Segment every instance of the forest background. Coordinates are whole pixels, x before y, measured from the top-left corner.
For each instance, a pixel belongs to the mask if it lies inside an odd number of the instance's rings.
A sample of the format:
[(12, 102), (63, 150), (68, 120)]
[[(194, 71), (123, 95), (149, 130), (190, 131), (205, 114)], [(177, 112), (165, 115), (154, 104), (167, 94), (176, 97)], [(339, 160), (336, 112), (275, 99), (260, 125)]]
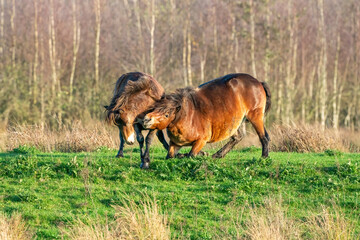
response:
[(194, 86), (229, 73), (240, 72), (249, 73), (258, 79), (269, 83), (272, 93), (273, 108), (267, 119), (267, 125), (276, 122), (285, 124), (294, 123), (318, 124), (323, 127), (359, 129), (360, 67), (360, 5), (357, 0), (296, 0), (223, 1), (217, 0), (153, 0), (149, 1), (129, 0), (112, 1), (108, 0), (0, 0), (0, 120), (5, 127), (17, 124), (36, 124), (56, 129), (63, 124), (68, 125), (75, 120), (86, 122), (92, 119), (103, 119), (104, 110), (102, 106), (109, 102), (116, 81), (124, 72), (141, 71), (153, 75), (168, 92), (180, 87)]

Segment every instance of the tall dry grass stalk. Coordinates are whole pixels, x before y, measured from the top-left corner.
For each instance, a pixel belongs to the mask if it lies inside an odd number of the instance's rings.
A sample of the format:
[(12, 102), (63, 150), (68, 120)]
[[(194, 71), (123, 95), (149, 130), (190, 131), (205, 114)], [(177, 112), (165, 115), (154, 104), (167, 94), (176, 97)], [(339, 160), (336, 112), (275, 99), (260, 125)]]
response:
[(166, 216), (162, 214), (160, 208), (156, 202), (156, 200), (150, 200), (149, 198), (145, 198), (145, 200), (141, 201), (139, 205), (132, 200), (130, 200), (122, 206), (114, 206), (115, 210), (116, 210), (115, 221), (109, 223), (103, 224), (96, 222), (90, 222), (88, 225), (80, 221), (69, 229), (63, 231), (66, 236), (74, 240), (110, 240), (119, 239), (128, 240), (133, 239), (166, 240), (171, 239), (170, 229), (167, 218)]
[(250, 209), (248, 219), (246, 223), (246, 228), (245, 233), (248, 238), (255, 240), (266, 240), (297, 239), (301, 239), (301, 233), (300, 224), (296, 221), (292, 219), (288, 216), (288, 211), (283, 205), (281, 199), (277, 200), (273, 199), (266, 199), (263, 206), (258, 206)]
[(6, 217), (2, 212), (0, 215), (0, 240), (27, 240), (32, 238), (32, 234), (23, 220), (20, 214), (13, 214), (11, 218)]
[(292, 217), (288, 209), (284, 204), (281, 197), (269, 198), (264, 200), (263, 204), (255, 205), (245, 204), (241, 207), (231, 206), (227, 209), (230, 214), (230, 220), (232, 224), (221, 225), (220, 232), (214, 232), (215, 239), (234, 239), (234, 235), (229, 233), (235, 229), (236, 239), (257, 240), (295, 240), (299, 239), (330, 240), (358, 240), (360, 236), (355, 234), (354, 229), (354, 223), (346, 219), (344, 214), (340, 208), (335, 204), (330, 207), (322, 206), (322, 209), (316, 215), (312, 209), (307, 212), (308, 217), (301, 219)]
[(300, 125), (273, 125), (270, 133), (271, 141), (271, 148), (273, 151), (296, 152), (322, 152), (328, 149), (343, 151), (349, 151), (350, 144), (347, 140), (347, 137), (332, 129), (321, 130), (320, 126), (312, 125)]
[(355, 234), (354, 227), (353, 223), (347, 220), (344, 215), (339, 208), (335, 205), (331, 210), (323, 206), (321, 214), (314, 215), (308, 218), (306, 225), (308, 230), (311, 235), (312, 239), (317, 240), (351, 240), (360, 239)]
[(7, 130), (5, 143), (6, 147), (6, 150), (11, 150), (23, 145), (32, 146), (42, 151), (78, 152), (85, 151), (92, 151), (101, 146), (105, 146), (111, 148), (116, 148), (118, 145), (118, 129), (108, 127), (100, 122), (94, 122), (85, 126), (78, 121), (69, 126), (64, 126), (59, 130), (53, 131), (48, 128), (43, 128), (39, 125), (25, 126), (19, 126), (13, 127)]

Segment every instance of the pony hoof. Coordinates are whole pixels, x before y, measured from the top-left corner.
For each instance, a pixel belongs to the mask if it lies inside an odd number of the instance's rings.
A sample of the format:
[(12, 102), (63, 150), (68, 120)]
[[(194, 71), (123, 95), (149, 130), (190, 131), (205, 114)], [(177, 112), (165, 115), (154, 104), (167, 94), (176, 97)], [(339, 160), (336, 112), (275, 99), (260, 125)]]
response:
[(140, 166), (141, 169), (149, 169), (149, 162), (142, 162)]
[(176, 153), (176, 158), (182, 158), (187, 157), (186, 154), (184, 154), (178, 153), (177, 155)]
[(199, 154), (201, 156), (205, 156), (205, 157), (209, 156), (209, 153), (208, 152), (200, 151)]
[(216, 153), (212, 155), (212, 158), (217, 159), (218, 158), (222, 158), (224, 157), (220, 154)]
[(116, 158), (123, 158), (125, 156), (122, 154), (118, 154), (117, 153)]

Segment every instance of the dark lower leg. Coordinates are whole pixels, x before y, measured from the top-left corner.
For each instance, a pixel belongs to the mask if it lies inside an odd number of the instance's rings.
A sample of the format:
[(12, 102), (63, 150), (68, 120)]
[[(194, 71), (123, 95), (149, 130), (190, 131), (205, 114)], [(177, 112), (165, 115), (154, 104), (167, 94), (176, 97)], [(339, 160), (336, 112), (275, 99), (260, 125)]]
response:
[(240, 126), (236, 133), (230, 138), (229, 142), (228, 142), (218, 151), (214, 154), (211, 156), (214, 158), (223, 158), (229, 151), (233, 149), (234, 146), (242, 140), (244, 136), (242, 133), (242, 131), (241, 126)]
[(119, 130), (120, 144), (118, 153), (117, 153), (116, 157), (118, 158), (123, 157), (123, 152), (124, 144), (125, 142), (121, 133), (120, 128)]
[(155, 131), (153, 130), (149, 130), (149, 132), (147, 136), (146, 135), (145, 143), (146, 147), (142, 160), (141, 168), (149, 168), (150, 160), (149, 153), (150, 147), (154, 137), (155, 133)]
[(268, 148), (268, 144), (270, 140), (269, 134), (268, 136), (266, 129), (265, 131), (265, 135), (261, 138), (260, 139), (262, 146), (262, 157), (264, 158), (268, 157), (269, 152)]
[(165, 149), (168, 150), (169, 150), (169, 146), (165, 139), (164, 135), (163, 130), (158, 130), (156, 134), (159, 140), (162, 144)]
[(144, 137), (142, 133), (141, 134), (141, 129), (139, 129), (139, 127), (135, 125), (134, 124), (134, 129), (136, 133), (136, 137), (139, 144), (140, 150), (140, 156), (142, 160), (144, 155), (143, 149), (144, 141)]

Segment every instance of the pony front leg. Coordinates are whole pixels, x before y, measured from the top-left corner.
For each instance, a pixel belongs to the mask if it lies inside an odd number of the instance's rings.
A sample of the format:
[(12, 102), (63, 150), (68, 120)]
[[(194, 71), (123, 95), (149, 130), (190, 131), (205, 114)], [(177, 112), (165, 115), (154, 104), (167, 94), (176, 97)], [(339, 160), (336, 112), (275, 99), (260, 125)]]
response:
[(120, 143), (119, 150), (116, 156), (116, 158), (120, 158), (124, 157), (123, 152), (123, 150), (125, 142), (120, 129), (119, 127), (119, 131)]
[(144, 137), (142, 133), (141, 132), (141, 128), (137, 125), (135, 123), (134, 128), (134, 129), (136, 133), (136, 137), (139, 144), (140, 150), (140, 156), (142, 160), (144, 155), (143, 149), (144, 141)]
[(150, 147), (154, 137), (155, 133), (155, 131), (153, 130), (149, 130), (148, 135), (147, 135), (145, 140), (146, 148), (141, 160), (142, 160), (140, 167), (144, 169), (148, 169), (149, 168), (150, 160), (149, 153)]
[(205, 141), (202, 139), (196, 141), (195, 142), (192, 147), (191, 151), (188, 153), (188, 157), (193, 157), (197, 156), (200, 151), (201, 153), (201, 149), (206, 145), (206, 141)]
[(173, 158), (175, 157), (179, 150), (180, 150), (181, 146), (176, 145), (176, 144), (171, 141), (170, 141), (169, 145), (170, 144), (167, 156), (166, 155), (166, 159)]

